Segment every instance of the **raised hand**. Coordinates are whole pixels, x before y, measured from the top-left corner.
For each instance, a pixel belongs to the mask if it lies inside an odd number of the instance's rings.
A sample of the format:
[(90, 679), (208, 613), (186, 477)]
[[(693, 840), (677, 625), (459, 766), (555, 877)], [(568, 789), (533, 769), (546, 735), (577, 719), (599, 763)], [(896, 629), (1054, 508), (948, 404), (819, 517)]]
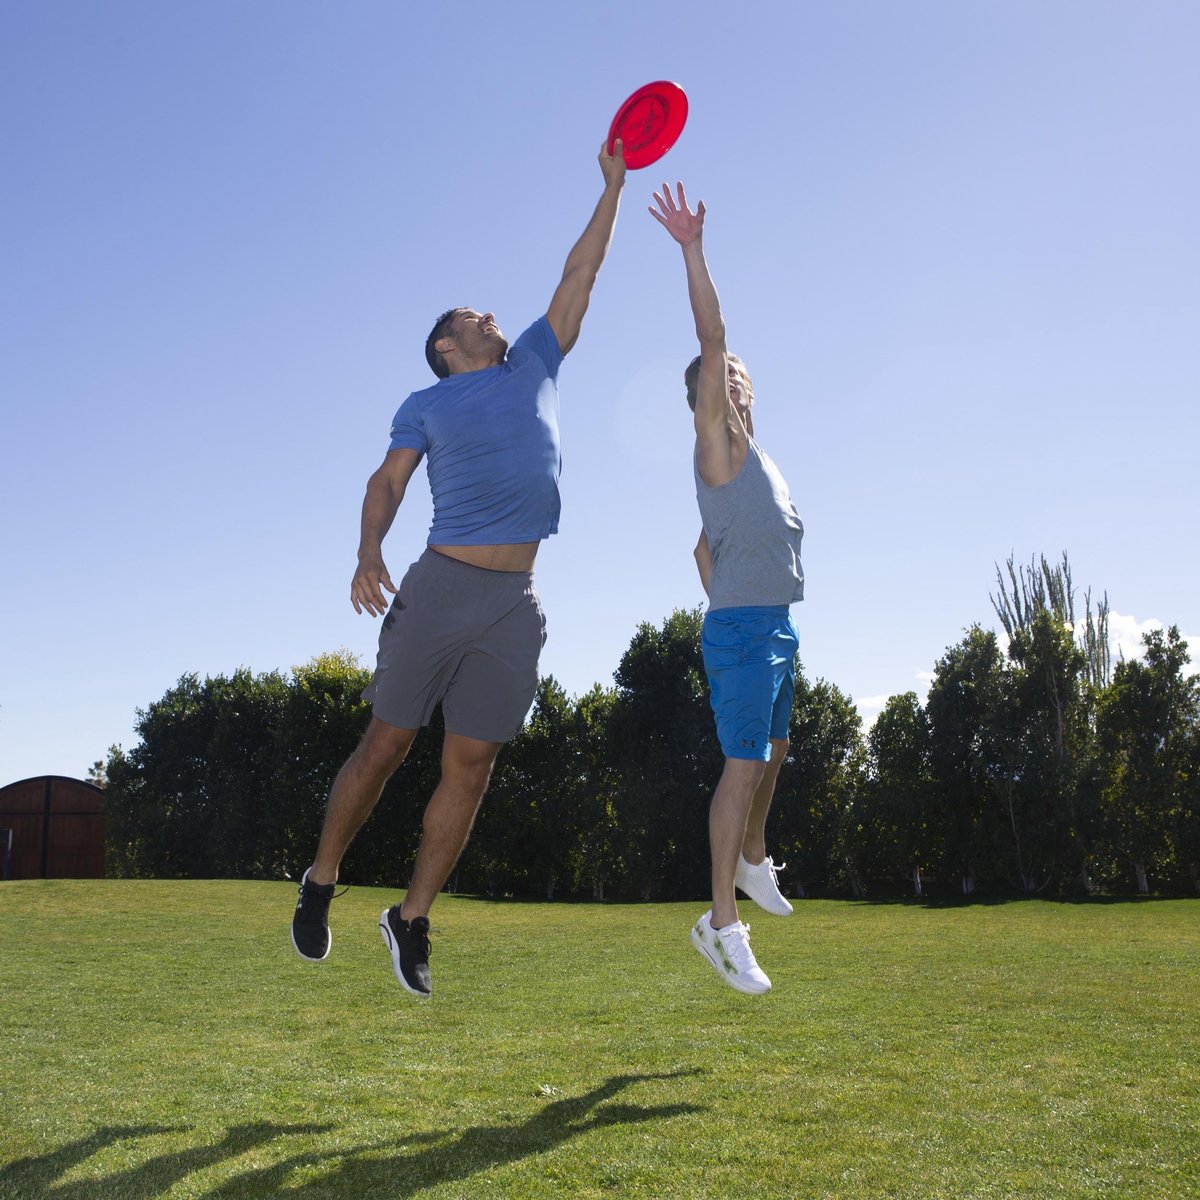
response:
[(689, 209), (682, 181), (676, 184), (677, 199), (672, 196), (669, 184), (663, 183), (661, 195), (658, 191), (653, 194), (659, 208), (649, 207), (649, 212), (682, 247), (702, 237), (705, 207), (701, 199), (694, 213)]
[(623, 186), (626, 170), (622, 138), (615, 141), (614, 152), (610, 155), (607, 148), (607, 139), (602, 143), (598, 159), (606, 185), (619, 187)]

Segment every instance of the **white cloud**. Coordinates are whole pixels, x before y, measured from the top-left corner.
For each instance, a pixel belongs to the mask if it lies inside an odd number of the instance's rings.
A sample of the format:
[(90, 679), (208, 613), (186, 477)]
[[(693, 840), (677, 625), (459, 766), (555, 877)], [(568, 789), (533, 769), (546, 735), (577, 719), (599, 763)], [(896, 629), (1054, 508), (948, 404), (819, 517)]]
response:
[[(1166, 628), (1164, 623), (1153, 617), (1140, 622), (1133, 616), (1110, 611), (1108, 618), (1109, 642), (1114, 665), (1123, 659), (1127, 661), (1141, 660), (1144, 656), (1143, 634)], [(1200, 635), (1185, 635), (1184, 639), (1187, 644), (1191, 660), (1186, 669), (1187, 674), (1200, 674)]]
[(1108, 617), (1109, 643), (1114, 663), (1122, 659), (1131, 660), (1143, 658), (1144, 649), (1141, 638), (1147, 633), (1164, 628), (1163, 622), (1153, 618), (1140, 622), (1133, 616), (1110, 611)]
[[(901, 693), (895, 692), (862, 697), (853, 702), (864, 722), (864, 729), (869, 730), (892, 696)], [(917, 686), (904, 690), (916, 692), (920, 703), (924, 704), (928, 689), (934, 677), (933, 672), (927, 671), (917, 671), (914, 675)]]

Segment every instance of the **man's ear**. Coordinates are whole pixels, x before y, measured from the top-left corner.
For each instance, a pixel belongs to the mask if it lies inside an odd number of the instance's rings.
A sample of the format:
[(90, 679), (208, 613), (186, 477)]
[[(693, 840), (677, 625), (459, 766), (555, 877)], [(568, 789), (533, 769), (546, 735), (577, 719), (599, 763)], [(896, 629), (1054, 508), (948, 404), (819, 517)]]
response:
[(453, 337), (447, 335), (440, 338), (434, 343), (434, 349), (439, 355), (444, 355), (449, 351), (455, 349), (455, 342)]

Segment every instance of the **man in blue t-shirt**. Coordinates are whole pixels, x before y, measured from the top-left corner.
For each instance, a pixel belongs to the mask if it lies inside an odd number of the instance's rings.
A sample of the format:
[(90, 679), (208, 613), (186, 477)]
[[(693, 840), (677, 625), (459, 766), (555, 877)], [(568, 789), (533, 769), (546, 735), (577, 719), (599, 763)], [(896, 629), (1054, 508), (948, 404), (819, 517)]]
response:
[[(333, 783), (316, 856), (302, 879), (290, 937), (298, 955), (320, 962), (332, 946), (327, 917), (342, 856), (435, 708), (441, 703), (445, 724), (441, 779), (425, 809), (422, 837), (404, 901), (382, 912), (379, 925), (399, 983), (414, 996), (430, 995), (428, 911), (465, 845), (501, 746), (519, 730), (533, 700), (545, 624), (532, 575), (539, 542), (557, 531), (559, 510), (558, 368), (575, 342), (613, 232), (626, 171), (620, 140), (612, 155), (602, 146), (599, 157), (605, 187), (590, 221), (570, 253), (548, 310), (509, 346), (492, 313), (456, 307), (440, 315), (426, 342), (426, 358), (439, 382), (408, 397), (394, 416), (389, 452), (367, 485), (351, 599), (356, 611), (384, 616), (375, 675), (363, 696), (374, 705), (369, 728)], [(382, 557), (382, 543), (421, 459), (425, 460), (435, 510), (426, 550), (395, 587)]]

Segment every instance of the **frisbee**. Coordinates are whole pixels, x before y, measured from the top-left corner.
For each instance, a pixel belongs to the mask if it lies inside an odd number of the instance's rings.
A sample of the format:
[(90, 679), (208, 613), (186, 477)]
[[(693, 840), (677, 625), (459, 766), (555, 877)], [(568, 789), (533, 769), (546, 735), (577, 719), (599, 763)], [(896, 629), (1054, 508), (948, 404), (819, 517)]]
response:
[(608, 153), (613, 155), (617, 138), (622, 138), (625, 166), (630, 169), (644, 168), (658, 160), (674, 145), (685, 125), (688, 113), (688, 99), (679, 84), (667, 81), (655, 81), (639, 88), (622, 103), (612, 121), (608, 139)]

